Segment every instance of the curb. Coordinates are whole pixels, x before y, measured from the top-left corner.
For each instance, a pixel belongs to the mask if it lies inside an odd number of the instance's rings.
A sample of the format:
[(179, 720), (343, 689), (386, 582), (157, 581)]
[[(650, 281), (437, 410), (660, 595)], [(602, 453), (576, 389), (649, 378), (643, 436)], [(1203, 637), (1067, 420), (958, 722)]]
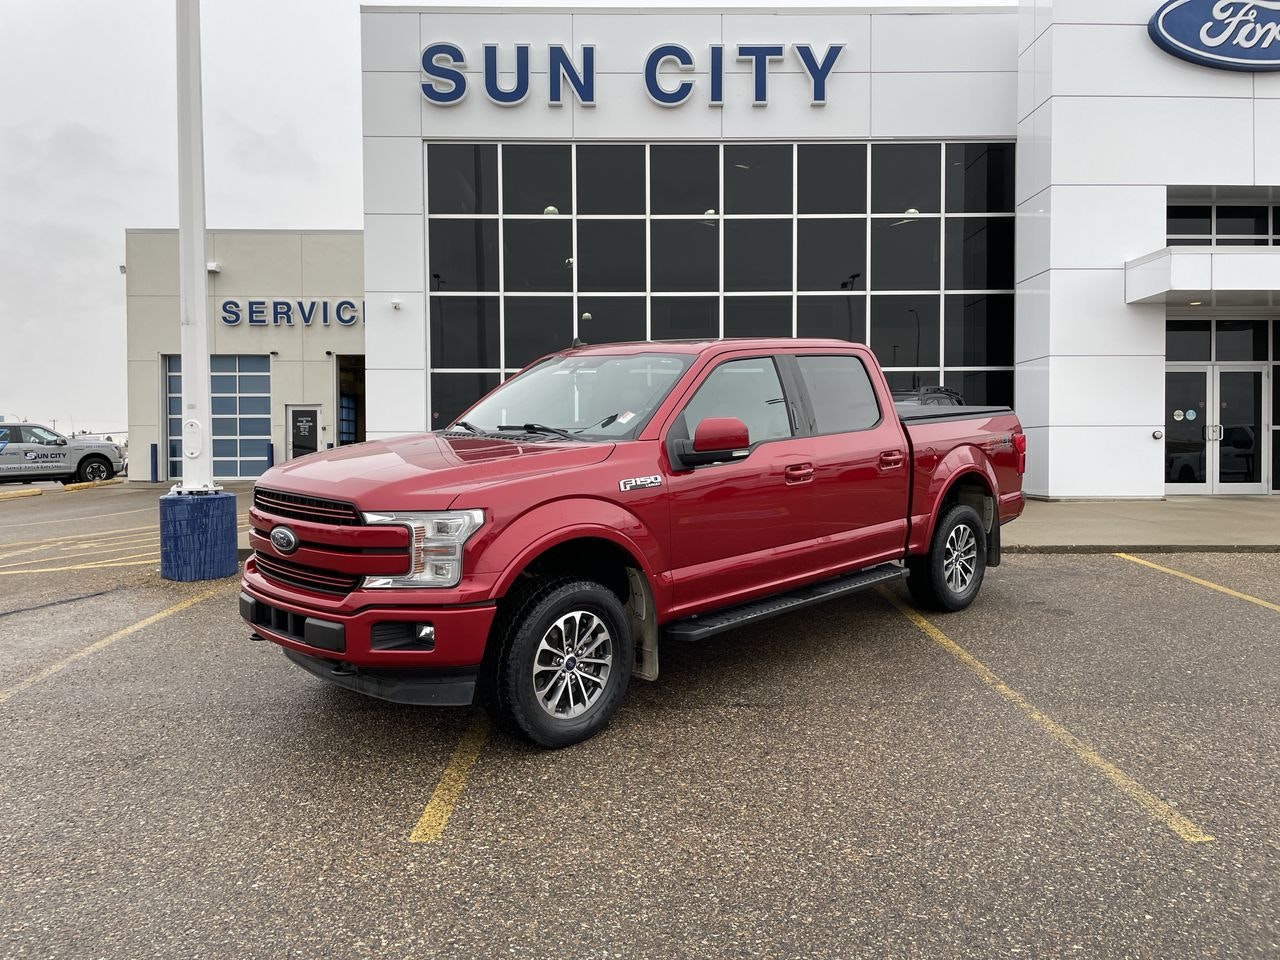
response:
[(1039, 546), (1025, 545), (1002, 545), (1002, 553), (1009, 554), (1077, 555), (1095, 555), (1120, 553), (1143, 554), (1189, 554), (1204, 553), (1269, 554), (1280, 553), (1280, 544), (1154, 544), (1086, 545), (1043, 545)]
[(40, 496), (44, 493), (43, 489), (37, 489), (0, 492), (0, 501)]
[(63, 485), (63, 492), (74, 492), (82, 490), (112, 485), (122, 484), (124, 481), (121, 477), (102, 481), (94, 481), (66, 484)]

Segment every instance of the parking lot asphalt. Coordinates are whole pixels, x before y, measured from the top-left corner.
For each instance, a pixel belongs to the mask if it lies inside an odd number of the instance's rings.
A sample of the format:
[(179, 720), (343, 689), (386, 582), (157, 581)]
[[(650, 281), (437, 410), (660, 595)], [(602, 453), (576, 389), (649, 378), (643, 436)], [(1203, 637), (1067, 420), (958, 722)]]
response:
[[(964, 613), (915, 621), (882, 595), (866, 594), (689, 646), (665, 645), (657, 683), (634, 682), (614, 726), (586, 745), (542, 753), (478, 725), (476, 712), (393, 706), (329, 687), (291, 666), (271, 644), (251, 643), (235, 609), (235, 582), (166, 584), (146, 565), (57, 570), (69, 548), (12, 556), (39, 538), (17, 518), (46, 497), (0, 504), (0, 563), (22, 572), (0, 577), (0, 813), (0, 957), (1004, 957), (1266, 957), (1280, 952), (1280, 703), (1280, 555), (1141, 555), (1156, 568), (1115, 556), (1016, 555), (991, 573), (977, 604)], [(86, 511), (91, 537), (154, 520), (153, 513), (106, 518), (116, 507), (105, 488), (61, 509)], [(415, 827), (435, 816), (438, 840), (412, 843)], [(1182, 836), (1160, 806), (1195, 829)], [(1158, 567), (1236, 591), (1226, 594)]]

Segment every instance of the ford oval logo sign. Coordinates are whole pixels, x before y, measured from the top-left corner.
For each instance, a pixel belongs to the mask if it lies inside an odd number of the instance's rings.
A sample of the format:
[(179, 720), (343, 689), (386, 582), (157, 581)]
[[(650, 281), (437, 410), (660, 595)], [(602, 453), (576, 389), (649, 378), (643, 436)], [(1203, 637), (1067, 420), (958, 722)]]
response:
[(288, 555), (296, 551), (299, 546), (299, 540), (297, 535), (291, 528), (282, 525), (274, 527), (269, 535), (273, 546), (281, 554)]
[(1170, 54), (1193, 63), (1216, 68), (1241, 71), (1280, 71), (1280, 0), (1166, 0), (1149, 22), (1149, 33), (1154, 42)]

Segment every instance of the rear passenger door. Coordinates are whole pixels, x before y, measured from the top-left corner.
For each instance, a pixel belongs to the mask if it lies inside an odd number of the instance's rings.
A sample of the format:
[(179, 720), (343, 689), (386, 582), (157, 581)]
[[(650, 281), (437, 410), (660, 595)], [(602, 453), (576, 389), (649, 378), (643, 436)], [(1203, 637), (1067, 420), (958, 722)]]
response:
[(21, 453), (21, 440), (20, 429), (16, 425), (0, 423), (0, 479), (10, 476), (15, 476), (23, 471), (23, 459)]
[(877, 390), (868, 367), (868, 358), (855, 353), (800, 355), (788, 358), (803, 388), (815, 477), (808, 494), (812, 515), (807, 518), (819, 539), (813, 544), (816, 563), (829, 573), (863, 567), (902, 557), (906, 542), (910, 474), (905, 433), (886, 392)]

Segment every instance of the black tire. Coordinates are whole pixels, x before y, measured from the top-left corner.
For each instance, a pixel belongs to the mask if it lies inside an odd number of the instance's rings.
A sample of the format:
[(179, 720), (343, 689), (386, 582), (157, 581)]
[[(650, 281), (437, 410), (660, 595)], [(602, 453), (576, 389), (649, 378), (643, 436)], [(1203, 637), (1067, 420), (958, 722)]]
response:
[[(987, 549), (987, 537), (979, 514), (970, 506), (958, 504), (946, 510), (937, 525), (928, 555), (909, 558), (907, 564), (910, 575), (907, 582), (912, 598), (918, 606), (949, 612), (955, 612), (967, 608), (977, 596), (985, 574)], [(956, 579), (965, 581), (959, 590), (948, 576), (947, 563), (948, 544), (957, 545), (970, 539), (977, 548), (972, 560), (972, 571), (966, 581), (961, 574)], [(953, 541), (952, 534), (959, 528), (968, 528), (968, 534), (960, 532)], [(960, 570), (962, 575), (965, 567), (961, 563)]]
[(88, 456), (81, 461), (75, 475), (75, 481), (80, 482), (88, 482), (109, 480), (113, 477), (114, 472), (109, 461), (99, 456)]
[[(628, 618), (619, 597), (599, 583), (568, 577), (533, 581), (512, 591), (504, 600), (490, 636), (489, 648), (479, 685), (480, 702), (500, 725), (541, 747), (558, 748), (582, 742), (605, 728), (618, 708), (629, 684), (635, 654)], [(565, 662), (574, 667), (577, 658), (571, 655), (557, 665), (553, 650), (543, 647), (544, 638), (554, 647), (558, 635), (560, 647), (583, 649), (586, 642), (600, 641), (610, 646), (608, 670), (594, 661), (563, 677), (569, 695), (555, 695), (555, 687), (562, 679)], [(571, 637), (574, 627), (562, 630), (556, 621), (575, 614), (588, 614), (609, 634), (605, 641), (596, 626), (590, 626), (582, 638)], [(546, 679), (541, 699), (535, 678), (535, 659), (540, 665), (539, 676)], [(593, 671), (604, 677), (602, 685), (589, 679)], [(556, 697), (549, 709), (539, 700)]]

